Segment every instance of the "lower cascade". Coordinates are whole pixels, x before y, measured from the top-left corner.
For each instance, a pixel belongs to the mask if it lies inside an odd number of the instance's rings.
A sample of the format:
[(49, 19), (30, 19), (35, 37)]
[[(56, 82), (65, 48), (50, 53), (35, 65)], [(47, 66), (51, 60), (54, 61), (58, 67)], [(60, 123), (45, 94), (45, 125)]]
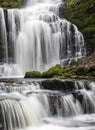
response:
[[(42, 130), (46, 129), (46, 130), (50, 129), (63, 130), (94, 130), (95, 128), (95, 82), (85, 81), (64, 80), (58, 80), (61, 84), (62, 85), (54, 90), (55, 86), (55, 82), (57, 82), (57, 80), (50, 80), (50, 82), (45, 80), (35, 81), (26, 80), (26, 81), (21, 80), (18, 81), (14, 81), (3, 83), (5, 82), (0, 82), (0, 130), (33, 130), (38, 129)], [(51, 81), (52, 85), (51, 89), (48, 89)], [(48, 85), (44, 86), (44, 83)]]
[(0, 8), (0, 61), (0, 77), (23, 76), (26, 71), (35, 70), (43, 71), (56, 64), (68, 65), (71, 64), (79, 58), (85, 56), (86, 53), (85, 48), (84, 39), (82, 33), (78, 31), (78, 28), (74, 25), (65, 19), (61, 17), (61, 11), (64, 5), (64, 2), (60, 0), (31, 0), (27, 0), (26, 5), (24, 8), (18, 9), (4, 9)]

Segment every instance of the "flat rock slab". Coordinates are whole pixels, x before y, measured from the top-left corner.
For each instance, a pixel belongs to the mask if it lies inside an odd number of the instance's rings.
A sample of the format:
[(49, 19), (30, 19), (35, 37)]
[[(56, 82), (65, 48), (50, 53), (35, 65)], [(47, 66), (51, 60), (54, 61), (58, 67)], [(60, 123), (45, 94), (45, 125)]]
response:
[(44, 90), (45, 89), (53, 90), (66, 91), (71, 91), (76, 90), (76, 85), (74, 81), (72, 80), (64, 80), (55, 79), (51, 80), (45, 80), (41, 82), (41, 84)]

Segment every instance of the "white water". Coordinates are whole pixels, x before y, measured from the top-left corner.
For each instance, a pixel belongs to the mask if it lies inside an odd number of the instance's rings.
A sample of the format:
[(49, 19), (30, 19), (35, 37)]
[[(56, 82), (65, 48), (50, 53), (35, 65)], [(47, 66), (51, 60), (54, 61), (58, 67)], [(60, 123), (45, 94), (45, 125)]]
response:
[[(64, 3), (60, 0), (32, 0), (28, 0), (25, 7), (21, 9), (12, 9), (6, 10), (0, 9), (0, 16), (2, 19), (0, 27), (2, 27), (0, 31), (2, 34), (1, 38), (3, 39), (2, 44), (3, 42), (1, 49), (3, 49), (4, 55), (2, 52), (0, 53), (1, 57), (2, 64), (0, 66), (0, 76), (3, 77), (19, 76), (23, 76), (26, 71), (34, 70), (38, 70), (43, 71), (56, 64), (61, 64), (63, 65), (70, 64), (75, 60), (83, 56), (85, 56), (85, 48), (83, 35), (78, 31), (77, 27), (69, 22), (65, 19), (61, 19), (59, 16), (60, 10)], [(6, 16), (8, 17), (3, 17)]]
[[(60, 130), (95, 130), (95, 92), (91, 90), (95, 88), (95, 83), (93, 82), (86, 82), (86, 84), (88, 87), (88, 89), (83, 88), (86, 87), (84, 82), (82, 81), (75, 81), (75, 85), (76, 89), (73, 91), (76, 93), (76, 97), (72, 92), (64, 93), (59, 91), (47, 90), (42, 90), (40, 84), (36, 82), (34, 83), (33, 83), (29, 81), (29, 83), (27, 82), (20, 83), (20, 84), (16, 83), (10, 84), (0, 83), (0, 88), (2, 92), (0, 92), (0, 129), (2, 125), (3, 122), (4, 126), (3, 130), (45, 130), (43, 129), (49, 130), (47, 129), (53, 130), (51, 129)], [(78, 89), (76, 85), (80, 87)], [(7, 93), (4, 92), (5, 90)]]

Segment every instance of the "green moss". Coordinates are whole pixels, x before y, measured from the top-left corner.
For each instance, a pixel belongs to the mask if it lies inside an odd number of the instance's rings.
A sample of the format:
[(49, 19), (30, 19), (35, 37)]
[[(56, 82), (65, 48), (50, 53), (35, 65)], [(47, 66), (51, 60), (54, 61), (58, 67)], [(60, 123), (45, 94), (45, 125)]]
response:
[(42, 78), (52, 78), (54, 75), (53, 74), (48, 72), (49, 71), (46, 71), (42, 73)]
[(37, 71), (29, 71), (31, 72), (26, 72), (25, 74), (25, 78), (41, 78), (41, 72)]
[(72, 67), (70, 66), (67, 66), (63, 67), (63, 73), (66, 72), (68, 72), (72, 70)]
[(84, 34), (85, 40), (90, 46), (94, 51), (95, 49), (95, 0), (67, 0), (66, 2), (66, 6), (65, 10), (66, 18), (73, 23), (78, 26), (79, 30)]
[[(91, 66), (90, 65), (87, 69), (85, 66), (78, 64), (80, 65), (76, 65), (76, 67), (70, 66), (66, 66), (64, 67), (60, 65), (56, 65), (52, 67), (47, 71), (43, 72), (42, 75), (39, 71), (35, 71), (27, 72), (26, 71), (25, 78), (59, 78), (64, 79), (68, 78), (75, 79), (91, 79), (95, 77), (95, 65)], [(81, 60), (83, 60), (82, 58)]]
[(61, 65), (57, 65), (53, 67), (49, 69), (49, 70), (42, 73), (42, 78), (62, 78), (60, 79), (72, 78), (76, 79), (79, 78), (82, 79), (80, 78), (85, 78), (87, 76), (88, 70), (85, 68), (80, 66), (76, 68), (77, 67), (68, 66), (62, 67)]
[(51, 78), (56, 76), (60, 76), (62, 73), (63, 67), (60, 65), (55, 65), (55, 66), (51, 68), (47, 71), (42, 73), (42, 77), (45, 78)]

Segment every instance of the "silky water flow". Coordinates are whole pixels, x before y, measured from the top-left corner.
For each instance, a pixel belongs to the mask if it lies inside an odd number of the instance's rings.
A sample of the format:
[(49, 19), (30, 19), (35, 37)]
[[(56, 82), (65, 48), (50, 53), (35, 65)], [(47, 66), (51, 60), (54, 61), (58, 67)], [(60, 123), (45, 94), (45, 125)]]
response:
[[(66, 65), (70, 64), (79, 58), (85, 56), (86, 52), (83, 35), (79, 32), (77, 27), (65, 19), (60, 16), (61, 7), (64, 6), (64, 2), (60, 0), (27, 0), (24, 7), (20, 9), (4, 9), (0, 8), (0, 70), (0, 77), (10, 77), (23, 76), (26, 71), (34, 70), (38, 70), (43, 71), (56, 64)], [(95, 130), (95, 82), (89, 82), (85, 83), (84, 81), (74, 81), (74, 91), (68, 91), (64, 92), (56, 90), (57, 91), (43, 89), (43, 87), (41, 84), (42, 81), (38, 82), (36, 81), (27, 83), (27, 81), (23, 81), (23, 83), (8, 83), (0, 82), (0, 130), (46, 130), (50, 129), (61, 130)]]
[[(19, 84), (15, 82), (10, 84), (11, 83), (0, 83), (0, 130), (45, 130), (43, 129), (49, 130), (47, 129), (53, 130), (51, 129), (60, 130), (95, 130), (95, 82), (83, 81), (72, 81), (73, 83), (73, 90), (71, 91), (67, 90), (65, 91), (55, 90), (45, 89), (43, 85), (41, 85), (41, 79), (40, 81), (30, 82), (25, 81), (21, 83), (21, 81)], [(67, 87), (68, 83), (67, 85), (64, 79), (63, 81), (66, 86), (63, 87)], [(72, 86), (68, 86), (69, 89)]]
[(23, 8), (19, 9), (4, 9), (0, 8), (0, 51), (0, 76), (3, 77), (9, 77), (24, 76), (25, 72), (28, 71), (35, 70), (44, 71), (48, 69), (52, 66), (58, 64), (67, 65), (71, 64), (79, 58), (85, 56), (86, 52), (83, 36), (81, 32), (79, 32), (77, 27), (65, 19), (61, 17), (62, 13), (62, 9), (64, 6), (64, 2), (60, 0), (47, 0), (49, 1), (43, 0), (28, 0)]

